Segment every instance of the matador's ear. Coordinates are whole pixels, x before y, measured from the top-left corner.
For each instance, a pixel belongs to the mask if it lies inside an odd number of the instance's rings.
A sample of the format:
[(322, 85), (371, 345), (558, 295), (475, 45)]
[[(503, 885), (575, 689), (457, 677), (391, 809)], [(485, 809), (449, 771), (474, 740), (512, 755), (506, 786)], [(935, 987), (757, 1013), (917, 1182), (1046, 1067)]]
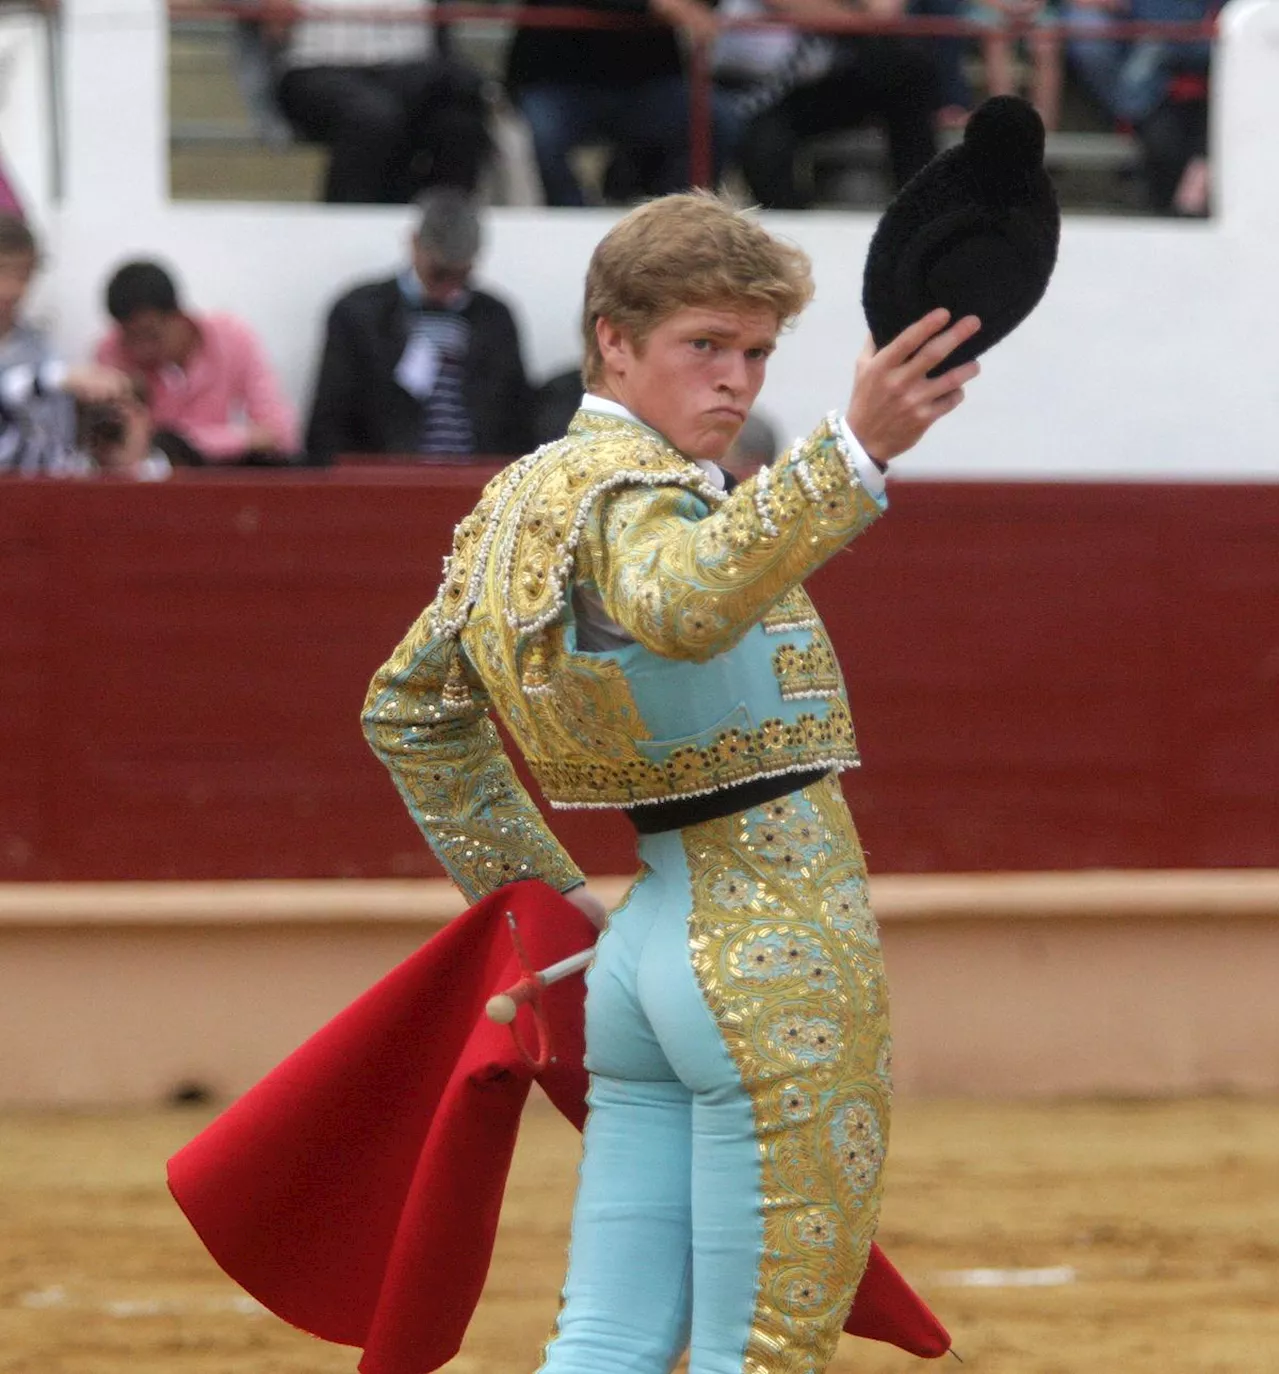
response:
[(1033, 106), (1018, 97), (1002, 96), (986, 100), (969, 119), (962, 143), (936, 156), (904, 186), (887, 208), (874, 233), (864, 271), (863, 306), (875, 345), (881, 347), (935, 307), (947, 307), (953, 320), (975, 314), (983, 322), (980, 331), (945, 359), (948, 369), (985, 352), (1026, 318), (1045, 292), (1056, 261), (1061, 220), (1056, 195), (1044, 165), (1044, 126)]

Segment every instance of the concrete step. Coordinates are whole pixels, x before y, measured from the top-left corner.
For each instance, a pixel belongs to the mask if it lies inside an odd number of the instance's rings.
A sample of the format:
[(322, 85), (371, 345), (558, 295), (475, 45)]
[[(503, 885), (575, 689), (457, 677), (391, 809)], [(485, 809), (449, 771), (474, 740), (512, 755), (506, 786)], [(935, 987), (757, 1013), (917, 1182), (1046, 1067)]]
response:
[(226, 27), (216, 28), (202, 26), (197, 30), (171, 29), (168, 63), (169, 113), (171, 122), (219, 120), (248, 127), (249, 119), (234, 75), (230, 29)]
[(278, 150), (259, 144), (217, 143), (202, 147), (194, 144), (170, 148), (170, 194), (175, 199), (264, 201), (271, 202), (311, 202), (319, 200), (326, 158), (323, 149), (307, 145), (292, 145)]

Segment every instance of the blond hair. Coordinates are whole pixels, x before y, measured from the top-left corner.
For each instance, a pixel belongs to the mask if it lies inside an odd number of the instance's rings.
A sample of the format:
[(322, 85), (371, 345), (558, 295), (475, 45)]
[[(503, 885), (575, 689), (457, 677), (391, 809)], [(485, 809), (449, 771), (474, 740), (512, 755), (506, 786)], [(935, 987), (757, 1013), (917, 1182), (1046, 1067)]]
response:
[(596, 321), (606, 317), (640, 348), (657, 325), (686, 305), (767, 309), (783, 328), (806, 307), (813, 294), (810, 259), (802, 250), (772, 237), (740, 207), (712, 193), (699, 191), (665, 196), (639, 206), (620, 221), (597, 246), (587, 272), (583, 312), (584, 382), (589, 388), (603, 380), (603, 362), (596, 334)]

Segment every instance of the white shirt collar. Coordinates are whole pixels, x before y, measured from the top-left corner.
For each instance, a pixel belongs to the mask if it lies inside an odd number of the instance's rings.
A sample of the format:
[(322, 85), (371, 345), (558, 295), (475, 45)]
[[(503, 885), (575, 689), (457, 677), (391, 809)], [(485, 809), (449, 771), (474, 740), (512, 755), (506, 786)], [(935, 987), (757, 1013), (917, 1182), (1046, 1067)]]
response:
[[(580, 408), (586, 411), (605, 415), (629, 421), (657, 433), (619, 402), (587, 392), (583, 396)], [(699, 467), (717, 489), (725, 490), (725, 473), (717, 464), (709, 460), (690, 460)]]

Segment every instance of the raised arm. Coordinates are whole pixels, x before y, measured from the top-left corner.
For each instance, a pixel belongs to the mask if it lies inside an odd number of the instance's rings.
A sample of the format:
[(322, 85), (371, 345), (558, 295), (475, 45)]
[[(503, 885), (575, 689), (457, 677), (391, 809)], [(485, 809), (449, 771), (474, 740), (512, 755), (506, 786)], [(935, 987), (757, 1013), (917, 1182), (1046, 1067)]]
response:
[(689, 492), (676, 488), (627, 488), (608, 499), (582, 544), (583, 576), (593, 580), (608, 615), (638, 641), (662, 656), (702, 661), (728, 649), (778, 600), (875, 519), (884, 507), (883, 496), (869, 492), (862, 476), (870, 463), (882, 470), (964, 400), (963, 385), (979, 373), (974, 361), (932, 377), (931, 373), (981, 326), (972, 315), (950, 324), (947, 311), (935, 309), (877, 351), (869, 339), (857, 364), (853, 393), (843, 420), (834, 415), (778, 462), (741, 485), (713, 512)]
[(842, 427), (833, 415), (778, 462), (740, 485), (713, 513), (694, 495), (676, 487), (628, 488), (608, 499), (583, 544), (584, 574), (595, 583), (607, 613), (635, 639), (664, 657), (702, 661), (728, 649), (782, 596), (880, 515), (882, 500), (865, 489)]

